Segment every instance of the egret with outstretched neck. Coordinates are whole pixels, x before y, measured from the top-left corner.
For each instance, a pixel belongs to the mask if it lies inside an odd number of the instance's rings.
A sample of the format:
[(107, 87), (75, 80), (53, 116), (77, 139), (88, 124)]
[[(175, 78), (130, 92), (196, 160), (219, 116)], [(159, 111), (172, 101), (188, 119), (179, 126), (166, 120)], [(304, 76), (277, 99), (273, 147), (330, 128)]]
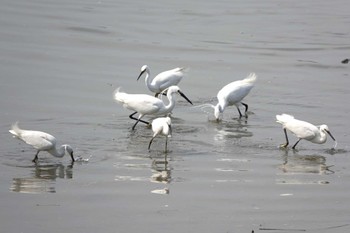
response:
[(178, 84), (184, 76), (185, 72), (185, 68), (176, 68), (159, 73), (157, 76), (152, 79), (150, 76), (150, 71), (149, 66), (145, 65), (141, 67), (141, 72), (138, 77), (137, 80), (139, 80), (142, 75), (146, 73), (145, 79), (145, 83), (148, 89), (152, 92), (154, 92), (156, 97), (162, 92), (171, 86), (179, 85)]
[(323, 124), (324, 125), (316, 126), (307, 122), (295, 119), (294, 116), (286, 114), (282, 114), (280, 115), (276, 115), (277, 122), (282, 124), (285, 136), (286, 141), (287, 142), (279, 146), (282, 148), (286, 148), (289, 144), (287, 133), (287, 129), (298, 137), (297, 142), (293, 145), (292, 149), (295, 149), (297, 144), (303, 139), (317, 144), (324, 144), (327, 140), (327, 133), (334, 140), (335, 144), (333, 148), (336, 148), (337, 143), (335, 139), (329, 130), (328, 126)]
[(46, 151), (55, 157), (62, 158), (67, 152), (71, 157), (73, 163), (75, 160), (73, 154), (73, 150), (70, 145), (64, 144), (66, 145), (63, 145), (58, 148), (56, 147), (56, 143), (57, 141), (55, 137), (47, 133), (39, 131), (27, 130), (21, 129), (18, 127), (18, 123), (16, 121), (16, 123), (12, 125), (11, 129), (9, 131), (14, 137), (19, 139), (25, 142), (26, 144), (30, 145), (36, 149), (37, 151), (33, 160), (31, 160), (35, 163), (36, 163), (38, 159), (38, 155), (40, 151)]
[[(178, 86), (172, 86), (163, 91), (167, 91), (167, 97), (170, 103), (165, 104), (162, 100), (152, 96), (144, 94), (130, 94), (121, 92), (119, 87), (114, 93), (114, 98), (118, 103), (122, 104), (124, 108), (134, 111), (129, 117), (137, 122), (133, 125), (132, 130), (134, 130), (139, 121), (149, 125), (149, 122), (141, 120), (143, 116), (148, 115), (158, 116), (165, 115), (169, 113), (174, 109), (175, 105), (175, 94), (178, 94), (188, 101), (191, 105), (192, 103), (185, 95)], [(139, 114), (138, 118), (133, 117), (136, 113), (140, 113)]]

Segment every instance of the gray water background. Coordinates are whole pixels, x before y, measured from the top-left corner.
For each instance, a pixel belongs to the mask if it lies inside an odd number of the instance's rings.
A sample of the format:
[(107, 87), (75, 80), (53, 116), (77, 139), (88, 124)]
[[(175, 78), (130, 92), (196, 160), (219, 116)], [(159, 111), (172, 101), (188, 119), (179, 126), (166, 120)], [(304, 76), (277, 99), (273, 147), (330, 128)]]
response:
[[(349, 65), (340, 62), (350, 56), (349, 27), (350, 21), (348, 0), (327, 1), (207, 1), (102, 1), (2, 0), (0, 10), (0, 143), (0, 196), (0, 223), (2, 232), (240, 232), (346, 232), (350, 229), (349, 128)], [(212, 110), (193, 107), (180, 98), (173, 112), (173, 136), (169, 141), (169, 153), (164, 154), (164, 138), (156, 138), (149, 153), (146, 148), (153, 132), (140, 123), (135, 132), (131, 131), (132, 121), (127, 117), (130, 113), (112, 100), (113, 91), (121, 85), (127, 93), (149, 93), (143, 81), (135, 82), (143, 64), (150, 65), (152, 77), (162, 71), (180, 66), (190, 67), (189, 72), (179, 85), (196, 106), (208, 103), (216, 104), (216, 93), (227, 83), (243, 78), (251, 72), (256, 72), (259, 81), (244, 102), (249, 103), (249, 118), (238, 120), (236, 108), (226, 109), (222, 123), (213, 122)], [(327, 124), (338, 142), (337, 150), (332, 151), (333, 141), (318, 145), (303, 141), (298, 146), (299, 150), (279, 150), (278, 145), (284, 142), (283, 130), (275, 121), (275, 115), (285, 112), (315, 124)], [(44, 131), (55, 135), (60, 143), (68, 143), (75, 149), (75, 155), (90, 158), (89, 162), (71, 164), (68, 156), (58, 160), (42, 151), (39, 165), (33, 165), (34, 149), (11, 137), (8, 130), (14, 121), (19, 121), (22, 128)], [(290, 134), (291, 144), (297, 139)]]

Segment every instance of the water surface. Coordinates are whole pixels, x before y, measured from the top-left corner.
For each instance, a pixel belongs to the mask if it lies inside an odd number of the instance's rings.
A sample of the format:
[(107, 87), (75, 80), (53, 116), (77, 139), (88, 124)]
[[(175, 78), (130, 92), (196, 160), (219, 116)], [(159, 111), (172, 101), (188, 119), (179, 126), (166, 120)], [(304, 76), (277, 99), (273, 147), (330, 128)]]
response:
[[(178, 1), (170, 4), (160, 1), (15, 1), (3, 0), (0, 12), (0, 69), (1, 75), (0, 94), (1, 180), (0, 224), (4, 232), (253, 232), (344, 232), (349, 230), (350, 203), (348, 114), (350, 109), (348, 103), (349, 65), (340, 63), (350, 55), (348, 5), (347, 1), (255, 1)], [(194, 108), (180, 98), (173, 112), (173, 135), (169, 142), (169, 152), (164, 154), (164, 138), (156, 138), (149, 153), (147, 147), (152, 134), (150, 129), (141, 124), (131, 132), (133, 122), (127, 117), (130, 113), (112, 100), (113, 91), (120, 86), (128, 93), (149, 93), (143, 81), (135, 82), (143, 64), (150, 66), (152, 76), (162, 71), (180, 66), (191, 68), (179, 87), (194, 102)], [(297, 151), (279, 149), (278, 145), (284, 142), (283, 130), (275, 121), (275, 115), (283, 112), (293, 114), (297, 118), (317, 124), (326, 123), (339, 143), (337, 149), (332, 152), (333, 141), (318, 145), (302, 141)], [(257, 72), (258, 82), (245, 101), (249, 106), (249, 119), (238, 119), (236, 108), (226, 109), (222, 123), (214, 122), (211, 108), (202, 109), (196, 106), (208, 103), (216, 104), (215, 95), (221, 87), (232, 81), (243, 78), (251, 72)], [(41, 130), (55, 135), (61, 143), (71, 143), (76, 155), (91, 160), (71, 164), (69, 156), (58, 160), (43, 152), (36, 166), (31, 161), (36, 153), (34, 149), (11, 137), (7, 130), (15, 120), (25, 129)], [(297, 139), (290, 135), (291, 144)]]

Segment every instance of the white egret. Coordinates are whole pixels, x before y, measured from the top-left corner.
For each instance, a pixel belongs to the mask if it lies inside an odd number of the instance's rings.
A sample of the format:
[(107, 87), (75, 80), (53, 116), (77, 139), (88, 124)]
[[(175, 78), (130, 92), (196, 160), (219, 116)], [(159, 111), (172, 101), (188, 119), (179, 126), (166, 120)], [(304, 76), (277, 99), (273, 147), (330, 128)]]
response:
[(63, 157), (66, 153), (66, 152), (70, 155), (73, 162), (75, 161), (74, 157), (73, 156), (73, 150), (70, 145), (65, 144), (58, 148), (56, 148), (56, 138), (53, 136), (47, 133), (39, 131), (27, 130), (19, 129), (17, 121), (16, 123), (12, 125), (11, 129), (9, 131), (14, 137), (19, 139), (23, 141), (27, 144), (30, 145), (36, 149), (37, 149), (37, 154), (36, 152), (34, 159), (32, 160), (35, 164), (36, 163), (38, 159), (38, 155), (40, 151), (46, 151), (55, 157), (59, 157), (59, 158)]
[[(157, 116), (161, 115), (165, 115), (169, 113), (174, 109), (175, 105), (175, 99), (174, 95), (177, 93), (187, 100), (191, 105), (192, 103), (183, 93), (178, 86), (172, 86), (167, 89), (167, 97), (170, 102), (166, 105), (162, 100), (152, 96), (144, 94), (128, 94), (120, 91), (119, 87), (114, 93), (114, 99), (118, 102), (122, 104), (124, 108), (135, 111), (135, 112), (128, 116), (132, 119), (136, 120), (136, 122), (131, 129), (134, 130), (136, 125), (141, 121), (146, 124), (150, 122), (142, 121), (141, 118), (146, 115), (153, 115)], [(138, 118), (133, 117), (136, 113), (140, 113), (139, 114)]]
[(282, 114), (280, 115), (276, 115), (277, 122), (281, 124), (282, 124), (285, 135), (286, 141), (286, 143), (281, 145), (282, 148), (286, 148), (289, 144), (289, 142), (287, 134), (287, 129), (297, 136), (299, 138), (297, 142), (293, 145), (292, 149), (295, 149), (296, 146), (300, 141), (302, 139), (309, 141), (313, 143), (322, 144), (326, 142), (327, 138), (327, 133), (329, 134), (331, 138), (335, 141), (335, 144), (333, 148), (335, 148), (337, 143), (335, 139), (332, 134), (331, 134), (327, 125), (324, 125), (316, 126), (310, 123), (303, 121), (295, 119), (294, 116), (293, 116), (286, 114)]
[(241, 119), (242, 115), (242, 114), (239, 108), (241, 104), (245, 106), (245, 117), (247, 117), (247, 115), (248, 105), (242, 102), (243, 98), (248, 95), (248, 94), (253, 87), (257, 77), (255, 73), (252, 73), (244, 79), (232, 82), (223, 87), (218, 93), (217, 95), (218, 103), (214, 108), (214, 114), (216, 119), (218, 120), (220, 119), (220, 115), (222, 115), (226, 107), (230, 106), (235, 105), (239, 113)]
[(146, 73), (145, 80), (146, 85), (151, 92), (154, 92), (156, 97), (163, 91), (171, 86), (174, 86), (178, 84), (184, 76), (184, 74), (185, 68), (176, 68), (159, 73), (157, 76), (152, 79), (150, 77), (150, 71), (149, 66), (146, 65), (142, 66), (140, 75), (138, 76), (137, 80), (139, 80), (141, 76), (145, 73)]
[(167, 150), (167, 145), (168, 137), (171, 137), (172, 132), (171, 123), (171, 119), (168, 115), (167, 117), (161, 117), (157, 118), (152, 121), (152, 126), (153, 136), (149, 143), (148, 150), (150, 150), (151, 145), (155, 137), (160, 134), (165, 136), (166, 137), (165, 148), (165, 153)]

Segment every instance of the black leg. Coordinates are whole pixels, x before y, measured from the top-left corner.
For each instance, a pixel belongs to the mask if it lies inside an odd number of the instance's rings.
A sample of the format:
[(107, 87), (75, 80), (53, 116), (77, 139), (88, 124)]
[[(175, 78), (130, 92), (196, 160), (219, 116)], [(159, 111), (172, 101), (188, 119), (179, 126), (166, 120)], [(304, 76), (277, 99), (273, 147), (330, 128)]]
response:
[(242, 114), (238, 106), (237, 105), (237, 109), (239, 113), (239, 115), (240, 117), (238, 118), (242, 118), (243, 115)]
[(132, 113), (130, 116), (129, 114), (129, 118), (133, 119), (134, 120), (139, 121), (145, 124), (151, 124), (149, 122), (145, 121), (142, 120), (134, 117), (134, 115), (138, 112), (136, 112)]
[(286, 139), (286, 143), (285, 144), (281, 144), (280, 147), (285, 148), (289, 145), (289, 142), (287, 134), (287, 131), (284, 127), (283, 131), (284, 130), (285, 137)]
[(245, 117), (247, 118), (248, 117), (247, 113), (248, 109), (248, 105), (242, 102), (241, 103), (245, 108)]
[(170, 124), (168, 124), (169, 128), (169, 135), (172, 135), (172, 128)]
[(34, 160), (33, 158), (32, 162), (37, 163), (38, 157), (38, 155), (40, 151), (38, 150), (36, 154), (35, 155)]
[(152, 137), (152, 138), (149, 143), (148, 150), (150, 150), (151, 145), (153, 141), (153, 139), (156, 137)]
[(141, 119), (137, 119), (136, 123), (133, 125), (132, 130), (135, 130), (136, 125), (137, 125), (140, 120)]
[(292, 149), (295, 149), (296, 145), (300, 142), (301, 138), (299, 138), (299, 140), (293, 145)]
[(167, 147), (168, 137), (166, 136), (165, 148), (165, 152), (167, 152)]

